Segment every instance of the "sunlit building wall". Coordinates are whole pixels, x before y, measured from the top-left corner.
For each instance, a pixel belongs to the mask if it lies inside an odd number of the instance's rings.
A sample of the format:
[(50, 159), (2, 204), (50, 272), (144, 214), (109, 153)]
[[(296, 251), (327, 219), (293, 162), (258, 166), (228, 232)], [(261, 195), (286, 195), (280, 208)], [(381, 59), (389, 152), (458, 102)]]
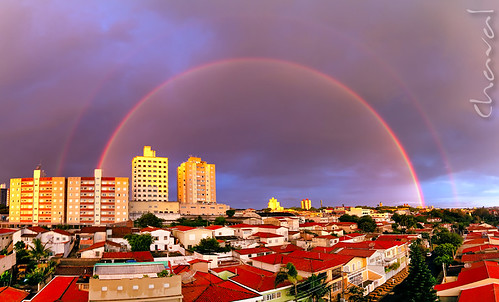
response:
[(215, 168), (215, 164), (209, 164), (197, 157), (190, 157), (187, 161), (181, 164), (177, 169), (177, 195), (179, 203), (216, 203), (216, 189)]
[(168, 158), (162, 157), (156, 157), (156, 151), (152, 150), (150, 146), (144, 146), (143, 152), (143, 156), (137, 156), (132, 159), (132, 201), (168, 201)]
[(273, 197), (269, 200), (268, 204), (268, 208), (273, 211), (282, 211), (285, 209), (280, 205), (280, 201), (279, 203), (276, 198)]
[(109, 224), (126, 221), (128, 218), (128, 200), (129, 196), (128, 191), (128, 178), (120, 177), (102, 177), (102, 169), (95, 169), (94, 173), (94, 177), (69, 177), (67, 181), (67, 224), (83, 224), (94, 225)]
[(44, 177), (42, 170), (38, 169), (34, 171), (33, 178), (14, 178), (10, 180), (9, 220), (12, 223), (41, 224), (56, 224), (65, 223), (65, 189), (66, 181), (64, 177)]
[(301, 208), (307, 210), (311, 210), (309, 209), (313, 206), (311, 206), (311, 200), (307, 199), (303, 199), (301, 202)]

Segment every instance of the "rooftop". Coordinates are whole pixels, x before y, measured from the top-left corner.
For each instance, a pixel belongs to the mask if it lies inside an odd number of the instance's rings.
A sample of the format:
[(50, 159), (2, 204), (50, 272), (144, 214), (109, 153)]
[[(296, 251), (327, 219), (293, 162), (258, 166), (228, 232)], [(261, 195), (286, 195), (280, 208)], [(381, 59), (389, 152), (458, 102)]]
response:
[(70, 276), (56, 276), (39, 292), (34, 296), (31, 302), (40, 302), (55, 301), (62, 302), (66, 301), (71, 302), (88, 302), (88, 291), (79, 291), (77, 283), (78, 277)]
[(477, 282), (486, 279), (490, 278), (499, 279), (499, 263), (490, 261), (481, 261), (483, 262), (472, 263), (470, 268), (465, 268), (460, 272), (456, 281), (442, 284), (435, 285), (435, 290), (439, 291), (462, 286), (468, 284)]
[(486, 285), (473, 288), (462, 290), (460, 294), (458, 302), (476, 302), (478, 296), (480, 299), (480, 301), (499, 301), (499, 284), (490, 284)]

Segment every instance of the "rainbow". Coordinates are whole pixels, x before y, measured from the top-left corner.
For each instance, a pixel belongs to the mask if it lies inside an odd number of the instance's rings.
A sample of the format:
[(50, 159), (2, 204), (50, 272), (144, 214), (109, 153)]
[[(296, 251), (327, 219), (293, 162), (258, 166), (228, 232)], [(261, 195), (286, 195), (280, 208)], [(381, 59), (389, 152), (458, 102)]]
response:
[(200, 71), (205, 70), (211, 67), (239, 63), (262, 63), (277, 64), (289, 66), (312, 73), (339, 87), (350, 95), (367, 109), (368, 111), (382, 127), (391, 139), (401, 156), (407, 167), (417, 193), (417, 197), (420, 205), (424, 207), (425, 204), (422, 189), (413, 165), (406, 151), (398, 138), (388, 124), (368, 102), (358, 94), (350, 88), (336, 79), (318, 70), (296, 63), (282, 60), (267, 58), (253, 58), (238, 58), (226, 59), (197, 66), (181, 73), (167, 80), (156, 87), (144, 96), (125, 116), (113, 132), (110, 138), (107, 142), (99, 159), (98, 168), (102, 168), (110, 149), (124, 126), (137, 110), (154, 95), (164, 87), (182, 78)]

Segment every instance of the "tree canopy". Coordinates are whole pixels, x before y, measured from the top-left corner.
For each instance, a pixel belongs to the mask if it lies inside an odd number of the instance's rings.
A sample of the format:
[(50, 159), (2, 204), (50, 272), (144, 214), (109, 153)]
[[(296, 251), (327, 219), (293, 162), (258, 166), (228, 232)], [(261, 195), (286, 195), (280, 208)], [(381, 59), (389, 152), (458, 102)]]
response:
[(339, 217), (339, 219), (340, 222), (353, 222), (357, 223), (359, 219), (360, 218), (354, 215), (345, 214)]
[(431, 274), (424, 257), (424, 249), (420, 243), (412, 243), (410, 251), (410, 255), (411, 261), (409, 267), (409, 274), (407, 278), (408, 288), (407, 293), (407, 301), (416, 302), (433, 302), (438, 300), (435, 289), (433, 287), (436, 282), (435, 278)]
[(200, 243), (197, 245), (193, 247), (193, 250), (199, 253), (204, 254), (208, 254), (220, 252), (227, 252), (231, 250), (230, 247), (221, 247), (217, 239), (213, 238), (203, 238), (205, 239), (201, 239)]
[(140, 218), (135, 221), (138, 227), (143, 228), (150, 226), (160, 228), (163, 226), (163, 220), (159, 218), (152, 213), (144, 213)]
[(375, 231), (377, 227), (376, 223), (372, 218), (371, 216), (365, 215), (360, 218), (357, 223), (358, 224), (358, 228), (364, 232), (369, 233), (373, 232)]
[(150, 246), (154, 241), (153, 237), (148, 233), (144, 233), (146, 234), (128, 234), (124, 236), (124, 239), (126, 239), (130, 245), (132, 251), (148, 251), (150, 250)]
[(433, 243), (437, 244), (441, 245), (439, 244), (449, 243), (453, 245), (457, 248), (458, 247), (462, 244), (463, 240), (463, 239), (459, 234), (450, 232), (446, 229), (442, 229), (438, 231), (437, 231), (435, 235), (432, 238)]

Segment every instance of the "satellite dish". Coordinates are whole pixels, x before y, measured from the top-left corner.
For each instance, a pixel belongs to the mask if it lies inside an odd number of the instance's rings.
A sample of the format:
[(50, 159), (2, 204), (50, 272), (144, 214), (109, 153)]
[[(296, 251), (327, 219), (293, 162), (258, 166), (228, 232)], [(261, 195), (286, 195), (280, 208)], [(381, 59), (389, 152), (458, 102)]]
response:
[(471, 263), (465, 263), (464, 266), (466, 268), (470, 268), (471, 267)]

